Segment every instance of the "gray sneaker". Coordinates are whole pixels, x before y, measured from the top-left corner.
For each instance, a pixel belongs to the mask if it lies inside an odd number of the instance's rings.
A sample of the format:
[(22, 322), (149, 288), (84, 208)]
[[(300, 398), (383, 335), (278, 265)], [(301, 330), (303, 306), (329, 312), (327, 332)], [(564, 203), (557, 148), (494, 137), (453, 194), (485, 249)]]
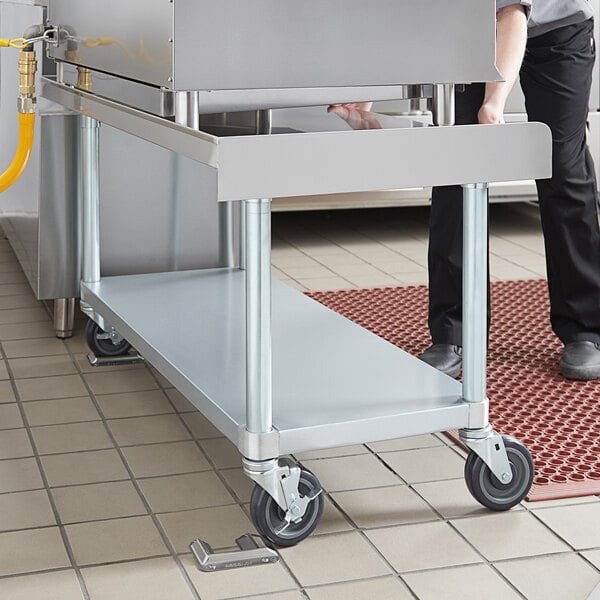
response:
[(449, 376), (455, 379), (459, 375), (462, 363), (462, 346), (446, 344), (433, 344), (418, 357), (418, 358)]
[(591, 380), (600, 379), (600, 343), (596, 343), (589, 341), (579, 341), (566, 344), (559, 365), (559, 372), (567, 379), (584, 381)]

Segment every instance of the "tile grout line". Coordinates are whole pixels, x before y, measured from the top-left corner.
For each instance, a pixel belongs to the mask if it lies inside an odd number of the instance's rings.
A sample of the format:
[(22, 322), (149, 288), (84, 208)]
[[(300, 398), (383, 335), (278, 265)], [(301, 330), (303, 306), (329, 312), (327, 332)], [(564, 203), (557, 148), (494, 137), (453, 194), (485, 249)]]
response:
[[(102, 410), (97, 401), (96, 397), (86, 379), (70, 348), (68, 348), (69, 353), (79, 373), (81, 379), (90, 396), (95, 407), (101, 417), (102, 422), (109, 438), (112, 442), (116, 451), (126, 470), (130, 478), (130, 480), (142, 503), (158, 532), (167, 550), (177, 566), (182, 577), (187, 585), (195, 600), (200, 600), (200, 597), (183, 565), (169, 539), (162, 527), (157, 517), (142, 491), (121, 449), (107, 423)], [(166, 394), (164, 395), (170, 403), (170, 400)], [(144, 557), (145, 560), (153, 557)], [(127, 560), (119, 562), (131, 562)]]
[[(10, 377), (10, 381), (26, 432), (33, 451), (39, 473), (44, 485), (44, 489), (56, 521), (56, 525), (61, 537), (68, 557), (74, 570), (84, 598), (84, 600), (90, 600), (90, 596), (81, 572), (75, 560), (74, 553), (66, 533), (66, 529), (62, 523), (57, 507), (50, 489), (37, 447), (29, 426), (27, 416), (24, 409), (16, 383), (12, 375), (12, 370), (7, 363), (6, 367)], [(0, 355), (6, 361), (4, 348), (0, 346)]]

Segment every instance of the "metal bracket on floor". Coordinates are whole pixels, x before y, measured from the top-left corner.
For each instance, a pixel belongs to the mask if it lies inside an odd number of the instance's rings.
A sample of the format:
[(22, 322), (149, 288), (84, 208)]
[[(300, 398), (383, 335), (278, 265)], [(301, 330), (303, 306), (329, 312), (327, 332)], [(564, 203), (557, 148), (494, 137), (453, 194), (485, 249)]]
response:
[(91, 352), (87, 354), (87, 358), (90, 365), (96, 367), (109, 366), (124, 365), (145, 362), (145, 360), (138, 352), (134, 352), (124, 355), (112, 357), (99, 357)]
[(196, 559), (200, 570), (207, 572), (251, 566), (279, 562), (279, 556), (277, 552), (265, 546), (263, 539), (256, 535), (246, 534), (235, 540), (237, 545), (240, 549), (239, 551), (228, 551), (215, 554), (209, 544), (199, 539), (194, 540), (189, 546)]

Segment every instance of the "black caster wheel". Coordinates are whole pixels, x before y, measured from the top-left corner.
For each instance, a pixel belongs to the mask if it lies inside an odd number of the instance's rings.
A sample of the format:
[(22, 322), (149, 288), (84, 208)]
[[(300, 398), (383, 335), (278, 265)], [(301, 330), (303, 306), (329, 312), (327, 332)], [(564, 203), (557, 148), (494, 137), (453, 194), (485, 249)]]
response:
[(103, 357), (114, 357), (124, 355), (129, 352), (131, 345), (124, 339), (115, 344), (109, 337), (104, 337), (105, 333), (103, 329), (98, 326), (99, 325), (90, 319), (86, 326), (86, 340), (90, 349), (96, 356)]
[[(251, 517), (259, 533), (275, 545), (285, 547), (293, 546), (306, 538), (313, 532), (322, 517), (324, 506), (324, 497), (322, 492), (308, 504), (306, 512), (299, 523), (290, 523), (288, 527), (284, 529), (285, 521), (285, 513), (274, 500), (263, 488), (256, 484), (251, 496), (250, 507)], [(319, 480), (309, 471), (302, 469), (298, 488), (302, 496), (319, 492), (321, 488)]]
[(531, 487), (534, 475), (534, 466), (532, 458), (526, 447), (516, 439), (509, 436), (502, 435), (512, 472), (513, 478), (507, 485), (500, 482), (481, 458), (474, 452), (470, 452), (466, 460), (464, 473), (467, 486), (470, 492), (476, 500), (486, 507), (496, 511), (502, 511), (510, 509), (524, 499)]

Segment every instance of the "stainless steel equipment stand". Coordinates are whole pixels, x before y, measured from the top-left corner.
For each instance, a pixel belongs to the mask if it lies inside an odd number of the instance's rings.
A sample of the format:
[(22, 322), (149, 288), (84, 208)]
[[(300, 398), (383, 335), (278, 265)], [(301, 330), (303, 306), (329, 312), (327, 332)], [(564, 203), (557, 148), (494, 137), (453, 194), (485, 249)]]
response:
[[(80, 154), (84, 269), (81, 290), (84, 309), (100, 326), (118, 330), (132, 344), (240, 449), (245, 473), (256, 482), (249, 509), (257, 530), (275, 545), (290, 546), (309, 536), (321, 519), (324, 501), (321, 485), (314, 475), (285, 456), (303, 451), (458, 429), (463, 442), (472, 450), (465, 464), (465, 482), (475, 498), (490, 509), (505, 510), (517, 504), (527, 493), (534, 473), (529, 452), (516, 440), (499, 436), (489, 424), (485, 382), (487, 322), (487, 183), (464, 183), (464, 304), (463, 385), (271, 277), (271, 198), (328, 186), (333, 191), (431, 183), (437, 185), (474, 181), (479, 174), (495, 181), (549, 176), (550, 136), (546, 127), (531, 123), (500, 126), (467, 126), (216, 137), (50, 81), (43, 88), (48, 97), (84, 114), (81, 118)], [(240, 267), (100, 278), (98, 216), (98, 124), (100, 120), (213, 167), (217, 179), (218, 201), (242, 200)], [(244, 554), (254, 548), (209, 564), (247, 564)], [(446, 107), (444, 121), (451, 121), (451, 112), (442, 92), (441, 105)], [(500, 163), (492, 158), (507, 148), (507, 160)], [(425, 159), (437, 151), (436, 169)], [(454, 160), (452, 153), (459, 146), (462, 154)], [(158, 325), (156, 306), (162, 309)]]

